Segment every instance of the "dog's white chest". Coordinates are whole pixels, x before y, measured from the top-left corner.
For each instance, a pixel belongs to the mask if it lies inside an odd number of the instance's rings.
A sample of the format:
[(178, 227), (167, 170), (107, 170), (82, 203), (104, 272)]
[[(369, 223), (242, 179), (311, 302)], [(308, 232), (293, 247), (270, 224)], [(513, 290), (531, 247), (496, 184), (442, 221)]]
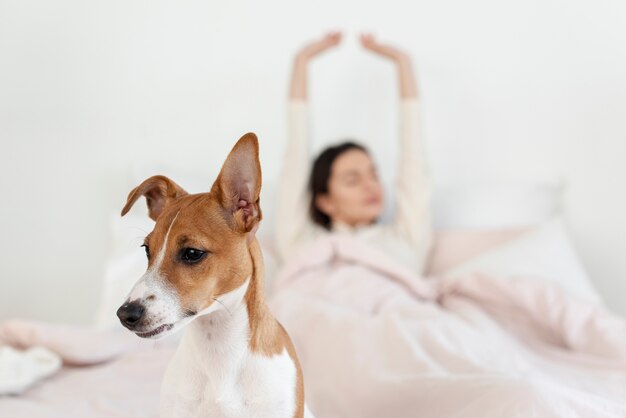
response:
[(296, 387), (297, 375), (294, 362), (285, 349), (281, 354), (270, 357), (249, 352), (247, 341), (248, 334), (247, 314), (239, 320), (233, 316), (239, 313), (234, 313), (227, 318), (228, 324), (224, 324), (219, 318), (200, 318), (190, 325), (164, 377), (161, 394), (161, 417), (211, 417), (234, 418), (245, 417), (292, 418), (296, 408)]

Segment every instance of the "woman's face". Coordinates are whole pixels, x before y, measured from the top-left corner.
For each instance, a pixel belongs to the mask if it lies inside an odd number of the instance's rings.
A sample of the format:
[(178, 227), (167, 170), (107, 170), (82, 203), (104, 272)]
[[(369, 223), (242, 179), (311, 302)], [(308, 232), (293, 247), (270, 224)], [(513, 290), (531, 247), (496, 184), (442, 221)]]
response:
[(333, 223), (340, 221), (353, 226), (373, 223), (382, 214), (383, 204), (383, 192), (374, 163), (366, 152), (356, 149), (350, 149), (336, 158), (332, 165), (328, 186), (328, 194), (317, 196), (316, 203), (318, 208), (330, 217)]

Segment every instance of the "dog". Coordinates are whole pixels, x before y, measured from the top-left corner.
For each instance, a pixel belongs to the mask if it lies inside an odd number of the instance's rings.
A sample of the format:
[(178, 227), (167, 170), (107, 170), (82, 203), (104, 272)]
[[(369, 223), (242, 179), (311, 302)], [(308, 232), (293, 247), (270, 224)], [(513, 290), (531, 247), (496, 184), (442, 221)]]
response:
[(125, 302), (116, 312), (122, 324), (141, 338), (158, 339), (185, 328), (180, 344), (166, 371), (162, 384), (159, 408), (161, 417), (286, 418), (313, 418), (305, 404), (303, 375), (295, 349), (286, 331), (272, 315), (264, 300), (262, 255), (255, 233), (262, 218), (260, 203), (261, 177), (258, 139), (254, 133), (247, 133), (239, 139), (226, 159), (218, 176), (208, 193), (189, 194), (166, 176), (152, 176), (131, 191), (122, 212), (123, 217), (142, 195), (146, 198), (149, 217), (155, 221), (155, 227), (146, 237), (143, 245), (148, 259), (147, 271), (134, 286)]

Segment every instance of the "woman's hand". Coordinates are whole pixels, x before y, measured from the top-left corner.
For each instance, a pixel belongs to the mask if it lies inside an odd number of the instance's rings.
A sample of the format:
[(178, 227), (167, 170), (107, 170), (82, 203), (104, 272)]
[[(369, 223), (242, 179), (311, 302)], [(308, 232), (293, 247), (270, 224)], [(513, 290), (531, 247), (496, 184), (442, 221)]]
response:
[(360, 34), (360, 42), (364, 48), (386, 58), (390, 59), (397, 65), (399, 78), (399, 90), (401, 98), (408, 99), (417, 97), (417, 90), (415, 81), (412, 70), (410, 57), (400, 49), (378, 42), (372, 34), (366, 33)]
[(333, 32), (329, 32), (321, 39), (311, 42), (303, 47), (297, 54), (296, 57), (297, 59), (307, 61), (323, 52), (336, 46), (341, 42), (341, 33), (337, 31)]
[(362, 33), (360, 36), (360, 42), (364, 48), (384, 57), (388, 58), (396, 62), (404, 60), (408, 60), (408, 55), (399, 49), (392, 46), (381, 43), (370, 33)]
[(341, 39), (341, 32), (328, 32), (323, 38), (305, 45), (295, 56), (289, 95), (290, 100), (307, 100), (307, 69), (309, 60), (325, 51), (334, 47), (340, 43)]

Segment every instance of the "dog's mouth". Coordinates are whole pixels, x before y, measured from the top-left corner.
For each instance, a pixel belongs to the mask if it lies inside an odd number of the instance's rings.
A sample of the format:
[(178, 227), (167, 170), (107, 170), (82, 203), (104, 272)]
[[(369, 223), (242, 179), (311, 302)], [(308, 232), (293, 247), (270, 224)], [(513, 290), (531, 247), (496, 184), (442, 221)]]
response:
[(151, 331), (143, 333), (141, 332), (135, 332), (137, 336), (141, 337), (142, 338), (148, 338), (153, 337), (162, 333), (166, 331), (168, 331), (172, 329), (174, 325), (172, 324), (164, 324), (160, 326)]

